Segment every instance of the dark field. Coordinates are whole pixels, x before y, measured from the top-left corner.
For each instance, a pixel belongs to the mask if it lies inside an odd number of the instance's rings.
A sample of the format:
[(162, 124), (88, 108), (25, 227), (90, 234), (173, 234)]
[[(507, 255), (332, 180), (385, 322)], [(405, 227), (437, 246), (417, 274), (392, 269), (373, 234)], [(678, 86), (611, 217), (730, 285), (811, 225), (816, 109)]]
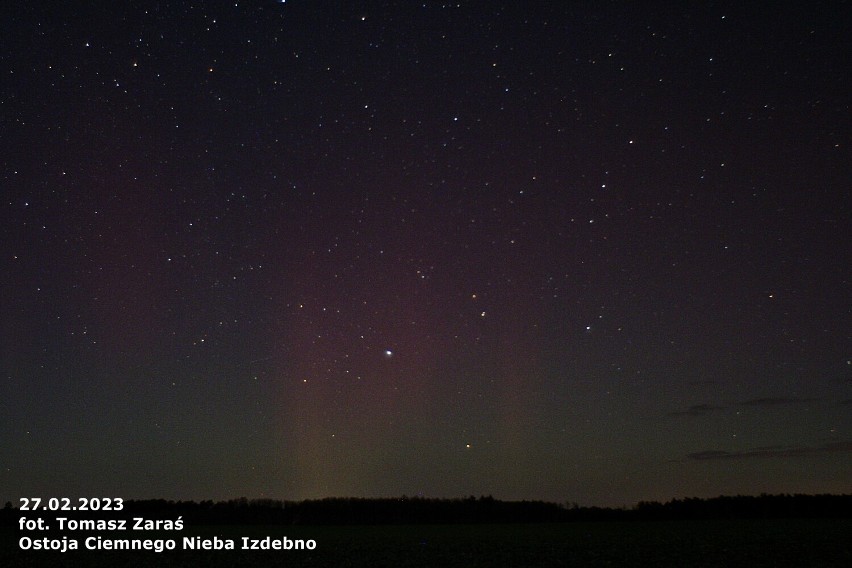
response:
[[(95, 552), (81, 550), (67, 553), (18, 551), (17, 540), (21, 533), (5, 530), (0, 566), (108, 566), (112, 567), (155, 566), (275, 566), (412, 567), (416, 566), (487, 567), (610, 566), (687, 567), (803, 567), (852, 567), (852, 520), (803, 520), (768, 520), (574, 523), (518, 525), (327, 526), (317, 527), (293, 526), (189, 526), (183, 531), (162, 536), (176, 539), (194, 535), (234, 539), (239, 548), (242, 536), (316, 540), (317, 546), (313, 551), (255, 551)], [(130, 535), (120, 533), (116, 538), (154, 536), (150, 533)], [(76, 534), (81, 544), (86, 534)]]

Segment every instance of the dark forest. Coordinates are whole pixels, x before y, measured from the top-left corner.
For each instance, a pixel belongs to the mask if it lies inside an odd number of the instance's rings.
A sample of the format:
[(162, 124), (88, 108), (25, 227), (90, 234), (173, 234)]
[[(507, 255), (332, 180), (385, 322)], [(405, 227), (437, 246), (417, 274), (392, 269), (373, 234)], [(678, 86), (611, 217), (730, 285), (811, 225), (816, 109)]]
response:
[[(130, 518), (138, 515), (147, 518), (182, 518), (186, 525), (297, 525), (440, 524), (535, 523), (605, 521), (653, 521), (726, 519), (823, 518), (852, 518), (852, 495), (763, 494), (759, 496), (722, 496), (706, 499), (694, 498), (674, 499), (667, 502), (642, 501), (630, 508), (587, 507), (571, 503), (562, 504), (542, 501), (504, 501), (487, 496), (452, 499), (437, 499), (404, 496), (397, 498), (329, 498), (318, 500), (293, 501), (242, 498), (218, 502), (202, 501), (139, 500), (126, 502), (124, 511), (107, 514), (111, 518)], [(20, 511), (8, 501), (2, 511), (3, 524), (16, 524)], [(105, 512), (75, 512), (75, 518), (104, 518)]]

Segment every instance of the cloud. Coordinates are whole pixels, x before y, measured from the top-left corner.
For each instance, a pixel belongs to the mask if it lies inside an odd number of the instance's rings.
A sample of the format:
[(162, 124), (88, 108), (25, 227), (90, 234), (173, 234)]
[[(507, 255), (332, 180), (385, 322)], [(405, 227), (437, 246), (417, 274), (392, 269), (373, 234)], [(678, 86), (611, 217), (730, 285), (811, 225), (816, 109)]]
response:
[(753, 406), (768, 407), (798, 404), (812, 402), (817, 399), (810, 398), (790, 397), (766, 397), (764, 398), (760, 398), (750, 399), (742, 402), (739, 404), (746, 406)]
[(726, 451), (707, 450), (702, 452), (691, 453), (687, 455), (688, 458), (696, 460), (701, 460), (724, 459), (734, 457), (731, 453)]
[(699, 404), (691, 406), (685, 411), (671, 412), (667, 414), (670, 416), (705, 416), (713, 412), (721, 409), (722, 407), (715, 406), (707, 404)]
[(711, 387), (717, 385), (719, 381), (713, 380), (692, 380), (687, 383), (692, 386), (706, 386)]
[(687, 458), (701, 461), (714, 460), (760, 458), (795, 457), (836, 453), (852, 451), (852, 442), (833, 442), (814, 447), (804, 446), (771, 446), (756, 448), (751, 450), (731, 452), (716, 450), (707, 450), (688, 454)]

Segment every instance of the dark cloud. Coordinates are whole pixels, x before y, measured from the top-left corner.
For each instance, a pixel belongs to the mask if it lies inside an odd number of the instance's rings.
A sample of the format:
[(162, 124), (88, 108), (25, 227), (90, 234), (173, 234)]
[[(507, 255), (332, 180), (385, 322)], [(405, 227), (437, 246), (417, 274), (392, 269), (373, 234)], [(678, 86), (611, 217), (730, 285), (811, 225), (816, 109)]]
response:
[(760, 458), (792, 457), (836, 453), (852, 451), (852, 442), (833, 442), (814, 447), (806, 446), (771, 446), (756, 448), (751, 450), (732, 452), (716, 450), (709, 450), (688, 454), (687, 458), (701, 461), (708, 460), (731, 459)]
[(691, 406), (685, 411), (672, 412), (667, 415), (671, 416), (705, 416), (723, 408), (721, 407), (715, 406), (708, 404), (700, 404)]
[(701, 460), (724, 459), (733, 457), (731, 453), (726, 451), (708, 450), (689, 454), (686, 456), (691, 459), (697, 460)]
[(800, 404), (814, 401), (815, 399), (811, 398), (789, 397), (766, 397), (764, 398), (760, 398), (750, 399), (742, 402), (739, 404), (746, 406), (755, 406), (768, 407)]
[(720, 383), (715, 380), (692, 380), (687, 383), (692, 386), (715, 386)]

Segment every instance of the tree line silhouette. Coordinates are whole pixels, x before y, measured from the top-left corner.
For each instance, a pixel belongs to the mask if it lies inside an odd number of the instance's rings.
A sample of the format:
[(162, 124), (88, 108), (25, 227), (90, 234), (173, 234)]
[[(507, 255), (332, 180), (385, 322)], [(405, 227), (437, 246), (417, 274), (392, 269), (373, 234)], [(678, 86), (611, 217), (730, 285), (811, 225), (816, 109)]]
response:
[(299, 501), (242, 498), (216, 502), (210, 501), (128, 500), (122, 512), (82, 512), (20, 511), (9, 502), (0, 512), (4, 523), (17, 525), (19, 516), (62, 516), (84, 519), (130, 518), (136, 516), (152, 519), (175, 519), (181, 516), (185, 526), (212, 524), (222, 525), (281, 524), (317, 525), (330, 524), (422, 524), (543, 523), (595, 521), (648, 521), (714, 519), (827, 518), (852, 518), (852, 495), (763, 494), (759, 496), (721, 496), (707, 499), (697, 498), (675, 499), (667, 502), (643, 501), (630, 508), (585, 507), (569, 503), (561, 504), (542, 501), (501, 501), (490, 496), (444, 499), (403, 496), (399, 498), (333, 498)]

